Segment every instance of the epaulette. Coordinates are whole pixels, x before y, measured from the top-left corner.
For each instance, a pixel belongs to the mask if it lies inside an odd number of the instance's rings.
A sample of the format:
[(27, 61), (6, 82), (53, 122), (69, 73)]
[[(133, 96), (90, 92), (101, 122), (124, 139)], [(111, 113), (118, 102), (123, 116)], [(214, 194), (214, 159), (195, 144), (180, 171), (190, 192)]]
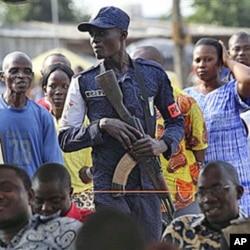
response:
[(98, 67), (99, 67), (99, 64), (95, 64), (97, 65), (94, 65), (81, 72), (74, 74), (73, 78), (76, 78), (80, 76), (90, 72), (94, 70)]
[(136, 58), (135, 60), (134, 58), (134, 63), (140, 64), (141, 65), (145, 65), (153, 67), (160, 69), (163, 69), (161, 65), (158, 63), (152, 60), (149, 60), (141, 58)]

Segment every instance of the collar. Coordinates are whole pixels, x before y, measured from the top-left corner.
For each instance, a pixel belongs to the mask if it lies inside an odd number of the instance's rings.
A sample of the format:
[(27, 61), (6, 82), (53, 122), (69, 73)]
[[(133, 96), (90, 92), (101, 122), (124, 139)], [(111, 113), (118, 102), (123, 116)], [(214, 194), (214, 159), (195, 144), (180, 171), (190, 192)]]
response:
[[(192, 224), (191, 222), (191, 226), (197, 229), (202, 226), (204, 226), (214, 231), (214, 229), (211, 229), (208, 222), (205, 217), (204, 214), (200, 214), (200, 216), (199, 214), (197, 220), (195, 220)], [(233, 221), (236, 220), (240, 219), (247, 218), (247, 216), (240, 207), (239, 209), (239, 214), (237, 218), (230, 221), (229, 224)]]

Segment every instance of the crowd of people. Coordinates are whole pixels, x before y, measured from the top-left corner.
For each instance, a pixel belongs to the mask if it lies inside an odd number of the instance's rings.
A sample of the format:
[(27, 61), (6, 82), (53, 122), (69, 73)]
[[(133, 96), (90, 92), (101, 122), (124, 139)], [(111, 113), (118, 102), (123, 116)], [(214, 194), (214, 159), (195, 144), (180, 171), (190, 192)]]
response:
[(28, 249), (125, 250), (230, 249), (230, 233), (248, 232), (250, 208), (250, 162), (248, 138), (248, 113), (250, 106), (250, 35), (244, 32), (233, 34), (228, 43), (228, 51), (222, 42), (211, 38), (202, 38), (196, 42), (193, 53), (193, 86), (182, 90), (177, 87), (173, 73), (164, 70), (162, 53), (152, 46), (137, 47), (130, 55), (125, 51), (130, 19), (125, 11), (109, 5), (102, 8), (86, 22), (80, 23), (77, 27), (80, 32), (89, 32), (92, 49), (99, 62), (90, 68), (76, 73), (72, 70), (70, 60), (62, 54), (52, 54), (44, 58), (40, 83), (45, 96), (35, 102), (26, 96), (34, 78), (31, 59), (24, 52), (16, 51), (7, 54), (3, 60), (1, 79), (6, 88), (0, 98), (0, 249)]

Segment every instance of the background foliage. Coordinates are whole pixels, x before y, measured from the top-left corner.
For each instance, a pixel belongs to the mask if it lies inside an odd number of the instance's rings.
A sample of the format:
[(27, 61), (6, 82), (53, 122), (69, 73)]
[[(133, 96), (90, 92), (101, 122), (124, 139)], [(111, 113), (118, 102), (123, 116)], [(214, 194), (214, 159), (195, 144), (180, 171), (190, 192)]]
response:
[[(31, 1), (28, 1), (28, 3), (13, 5), (15, 4), (10, 4), (0, 3), (0, 18), (3, 22), (16, 23), (22, 21), (34, 21), (51, 22), (52, 18), (51, 1), (49, 0), (35, 0)], [(58, 9), (59, 21), (63, 23), (74, 22), (84, 21), (89, 19), (89, 15), (83, 13), (83, 11), (78, 9), (74, 4), (72, 0), (58, 0)]]
[[(215, 25), (237, 27), (248, 27), (250, 23), (250, 0), (181, 0), (184, 1), (189, 1), (190, 5), (193, 10), (193, 14), (186, 18), (185, 22), (196, 23), (212, 24)], [(20, 4), (16, 5), (3, 3), (4, 0), (0, 1), (0, 23), (3, 22), (16, 23), (22, 21), (36, 21), (51, 22), (52, 18), (51, 9), (51, 0), (29, 0), (28, 3)], [(59, 20), (61, 23), (70, 22), (77, 22), (89, 20), (89, 14), (83, 5), (81, 9), (74, 4), (74, 0), (58, 0)], [(171, 12), (159, 17), (159, 19), (171, 21)], [(80, 1), (84, 4), (84, 0)]]
[(192, 6), (194, 9), (194, 14), (187, 19), (189, 22), (196, 23), (201, 23), (219, 25), (223, 26), (240, 27), (248, 27), (250, 23), (250, 0), (193, 0)]

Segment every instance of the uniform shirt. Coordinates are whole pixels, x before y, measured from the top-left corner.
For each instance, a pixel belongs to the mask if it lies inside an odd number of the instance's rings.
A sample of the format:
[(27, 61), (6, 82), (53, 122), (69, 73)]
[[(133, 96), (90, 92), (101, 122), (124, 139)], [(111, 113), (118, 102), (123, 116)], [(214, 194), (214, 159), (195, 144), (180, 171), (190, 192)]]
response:
[(78, 231), (83, 224), (77, 220), (65, 217), (60, 217), (54, 218), (55, 216), (46, 219), (42, 219), (39, 215), (34, 215), (26, 226), (22, 229), (15, 235), (7, 246), (0, 240), (0, 250), (29, 250), (34, 249), (45, 250), (74, 250), (74, 247), (77, 234)]
[(59, 147), (57, 135), (53, 121), (53, 120), (49, 112), (28, 98), (25, 106), (20, 109), (16, 109), (9, 106), (4, 101), (2, 96), (0, 96), (0, 115), (1, 119), (0, 126), (0, 136), (2, 137), (2, 141), (7, 163), (16, 165), (24, 169), (32, 179), (34, 173), (38, 167), (47, 162), (55, 162), (63, 164), (63, 160), (60, 147)]
[[(95, 76), (100, 75), (100, 64), (74, 77), (71, 82), (65, 104), (63, 115), (61, 119), (62, 125), (59, 135), (60, 144), (64, 151), (72, 151), (91, 146), (94, 171), (94, 188), (95, 194), (94, 199), (97, 210), (99, 204), (114, 207), (126, 213), (133, 213), (138, 219), (143, 226), (148, 240), (159, 239), (162, 229), (162, 221), (160, 207), (160, 200), (156, 193), (145, 194), (141, 194), (141, 190), (154, 190), (153, 184), (142, 163), (136, 165), (129, 175), (126, 187), (126, 190), (134, 191), (123, 196), (113, 197), (109, 192), (112, 188), (113, 173), (118, 163), (126, 151), (118, 141), (106, 133), (102, 133), (99, 129), (98, 123), (101, 118), (119, 118), (117, 113), (95, 80)], [(140, 120), (142, 126), (146, 131), (144, 112), (143, 106), (148, 102), (150, 111), (149, 120), (152, 126), (151, 133), (153, 137), (155, 132), (156, 115), (154, 111), (154, 105), (160, 110), (165, 122), (165, 130), (162, 138), (168, 146), (168, 150), (163, 155), (168, 158), (174, 152), (184, 133), (184, 121), (176, 104), (173, 97), (172, 87), (166, 74), (160, 66), (154, 62), (141, 59), (136, 60), (138, 70), (142, 76), (148, 98), (148, 100), (143, 101), (141, 90), (135, 72), (134, 66), (135, 61), (130, 60), (132, 64), (124, 74), (115, 76), (122, 91), (124, 104), (132, 116), (134, 116)], [(86, 113), (91, 124), (86, 127), (81, 127), (85, 117)]]
[[(194, 151), (207, 149), (207, 135), (205, 125), (205, 123), (201, 109), (195, 100), (184, 92), (174, 86), (173, 88), (175, 99), (185, 119), (185, 136), (168, 162), (163, 156), (160, 156), (163, 173), (166, 180), (176, 209), (184, 208), (195, 200), (194, 194), (196, 189), (197, 181), (201, 166), (196, 162)], [(162, 131), (164, 127), (163, 120), (160, 114), (157, 118), (157, 137), (161, 136)]]
[[(162, 240), (169, 240), (173, 243), (177, 245), (181, 249), (204, 250), (220, 250), (221, 231), (215, 231), (209, 228), (209, 226), (203, 214), (195, 214), (193, 215), (186, 215), (179, 217), (172, 221), (170, 225), (168, 225), (163, 234)], [(245, 217), (241, 210), (240, 212), (239, 218)]]
[[(247, 133), (240, 116), (241, 111), (249, 107), (249, 99), (245, 102), (242, 101), (237, 91), (237, 82), (233, 80), (205, 95), (201, 93), (196, 92), (193, 86), (184, 90), (187, 94), (193, 97), (199, 104), (203, 112), (205, 120), (208, 137), (208, 147), (205, 154), (204, 165), (213, 160), (222, 160), (231, 163), (236, 169), (239, 175), (241, 185), (243, 185), (245, 190), (250, 190), (250, 177), (249, 179), (250, 165), (247, 147)], [(250, 192), (245, 192), (240, 202), (244, 211), (248, 214), (250, 214)]]
[[(113, 172), (119, 161), (126, 152), (117, 140), (105, 133), (101, 133), (98, 126), (99, 119), (106, 117), (120, 118), (94, 79), (96, 75), (101, 74), (99, 65), (74, 77), (71, 82), (66, 100), (64, 112), (61, 121), (61, 128), (59, 134), (59, 138), (60, 144), (64, 151), (72, 151), (91, 146), (93, 146), (92, 155), (94, 170), (94, 190), (111, 190)], [(151, 114), (150, 118), (154, 128), (155, 128), (156, 115), (154, 111), (154, 103), (163, 115), (166, 125), (166, 129), (162, 137), (167, 144), (169, 148), (164, 157), (169, 157), (175, 150), (179, 142), (183, 136), (184, 128), (183, 119), (176, 107), (171, 86), (168, 77), (160, 66), (154, 62), (137, 59), (137, 63), (143, 76), (149, 99)], [(144, 103), (141, 96), (140, 88), (135, 76), (134, 68), (131, 66), (125, 74), (121, 76), (117, 76), (118, 81), (124, 96), (123, 101), (130, 113), (140, 119), (143, 127), (145, 130), (145, 121), (143, 107)], [(127, 190), (152, 189), (152, 183), (149, 178), (144, 169), (140, 165), (131, 171), (127, 185)], [(90, 125), (86, 127), (81, 126), (84, 120), (85, 114), (87, 114), (90, 121)], [(99, 199), (101, 200), (103, 196), (95, 193), (95, 200)]]

